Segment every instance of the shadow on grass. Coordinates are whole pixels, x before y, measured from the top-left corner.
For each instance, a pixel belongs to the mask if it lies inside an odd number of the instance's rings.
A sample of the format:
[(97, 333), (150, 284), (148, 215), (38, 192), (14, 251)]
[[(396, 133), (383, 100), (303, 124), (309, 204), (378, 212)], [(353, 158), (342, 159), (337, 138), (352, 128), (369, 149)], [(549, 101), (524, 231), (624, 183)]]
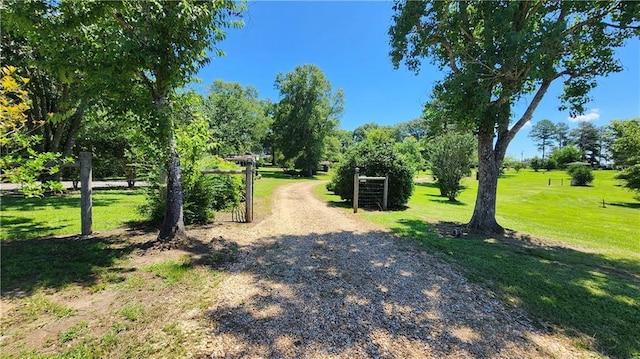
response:
[(44, 288), (57, 290), (72, 283), (84, 286), (91, 286), (99, 280), (98, 274), (106, 270), (117, 272), (119, 268), (113, 268), (115, 261), (131, 252), (136, 247), (123, 242), (120, 237), (99, 237), (88, 239), (83, 239), (78, 236), (71, 236), (60, 238), (40, 238), (21, 240), (5, 240), (1, 242), (0, 264), (1, 272), (1, 287), (2, 295), (19, 297), (28, 296), (39, 289)]
[(619, 207), (623, 207), (633, 209), (640, 209), (640, 203), (636, 202), (616, 202), (612, 203), (606, 203), (606, 205), (616, 206)]
[[(640, 263), (629, 260), (615, 260), (599, 254), (581, 252), (568, 248), (537, 243), (529, 237), (519, 237), (511, 233), (497, 237), (476, 237), (465, 234), (460, 238), (453, 238), (450, 223), (439, 223), (433, 227), (420, 220), (400, 220), (393, 230), (398, 233), (416, 239), (425, 247), (437, 253), (439, 257), (460, 266), (467, 277), (474, 281), (481, 282), (495, 290), (507, 301), (520, 304), (544, 325), (548, 324), (573, 336), (584, 345), (592, 346), (603, 353), (616, 357), (637, 357), (640, 352)], [(446, 235), (441, 236), (437, 231)]]
[[(327, 204), (330, 206), (339, 208), (352, 209), (354, 205), (350, 202), (345, 200), (337, 201), (339, 200), (326, 200)], [(389, 207), (387, 210), (389, 212), (401, 212), (406, 210), (410, 207), (402, 205), (404, 206)], [(371, 206), (361, 207), (360, 205), (359, 210), (372, 211), (380, 211), (381, 209), (375, 206)]]
[(447, 198), (439, 195), (431, 194), (427, 194), (428, 197), (434, 197), (431, 199), (429, 199), (429, 201), (443, 204), (447, 205), (462, 206), (467, 206), (467, 204), (463, 202), (457, 200), (453, 201), (451, 201)]
[[(56, 209), (75, 208), (80, 208), (80, 198), (78, 194), (73, 195), (54, 196), (39, 198), (26, 198), (22, 196), (2, 196), (2, 204), (1, 206), (3, 211), (31, 211), (50, 208)], [(96, 197), (95, 192), (91, 203), (95, 207), (105, 207), (118, 202), (118, 200), (114, 198), (102, 198)], [(115, 194), (133, 195), (140, 194), (134, 191), (118, 190), (110, 189), (108, 190), (99, 190), (102, 192), (112, 192)]]
[(28, 238), (40, 235), (47, 235), (63, 228), (67, 227), (66, 221), (58, 221), (56, 225), (51, 225), (45, 220), (36, 220), (32, 218), (8, 215), (2, 215), (2, 234), (0, 238), (16, 238), (14, 239)]

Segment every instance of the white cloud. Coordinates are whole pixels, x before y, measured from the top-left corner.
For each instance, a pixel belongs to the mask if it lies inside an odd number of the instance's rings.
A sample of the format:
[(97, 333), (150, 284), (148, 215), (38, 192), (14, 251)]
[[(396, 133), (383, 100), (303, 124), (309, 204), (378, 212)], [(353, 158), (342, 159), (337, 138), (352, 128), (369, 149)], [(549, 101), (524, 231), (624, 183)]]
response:
[(523, 126), (523, 128), (527, 128), (532, 127), (532, 123), (530, 120), (526, 122)]
[(567, 117), (568, 121), (573, 122), (585, 122), (592, 121), (596, 120), (600, 118), (599, 109), (595, 108), (596, 109), (592, 109), (587, 113), (583, 115), (579, 115), (574, 117)]

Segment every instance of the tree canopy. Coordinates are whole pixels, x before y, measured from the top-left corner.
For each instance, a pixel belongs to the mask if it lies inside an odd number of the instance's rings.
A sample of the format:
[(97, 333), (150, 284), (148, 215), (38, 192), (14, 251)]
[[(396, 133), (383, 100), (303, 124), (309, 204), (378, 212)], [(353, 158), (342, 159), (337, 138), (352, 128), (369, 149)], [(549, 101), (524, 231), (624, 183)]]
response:
[(291, 72), (278, 74), (274, 85), (280, 92), (280, 100), (276, 107), (273, 129), (277, 149), (282, 153), (284, 161), (293, 161), (295, 167), (301, 169), (305, 175), (310, 176), (315, 172), (322, 158), (325, 147), (325, 140), (335, 129), (338, 124), (338, 118), (343, 113), (344, 96), (341, 89), (333, 92), (330, 83), (317, 65), (302, 65), (297, 67)]
[[(530, 118), (554, 81), (563, 81), (564, 91), (560, 97), (562, 110), (568, 108), (572, 114), (584, 112), (584, 105), (589, 101), (588, 92), (597, 85), (597, 77), (621, 71), (622, 67), (614, 56), (614, 49), (623, 45), (626, 39), (640, 35), (640, 3), (620, 1), (601, 2), (495, 1), (398, 1), (394, 3), (393, 23), (389, 30), (392, 62), (397, 69), (403, 61), (409, 69), (419, 72), (423, 58), (431, 58), (442, 70), (446, 69), (445, 77), (435, 85), (434, 93), (452, 120), (476, 132), (478, 141), (479, 185), (475, 208), (469, 226), (472, 230), (502, 232), (503, 228), (496, 221), (496, 200), (498, 175), (509, 143)], [(520, 99), (528, 99), (528, 105), (523, 114), (512, 123), (513, 107)]]
[(545, 151), (551, 144), (553, 140), (557, 134), (557, 130), (555, 125), (549, 119), (545, 119), (540, 121), (533, 125), (529, 134), (529, 137), (536, 141), (537, 146), (538, 150), (542, 150), (542, 158), (545, 159)]
[(272, 120), (267, 114), (271, 103), (258, 99), (258, 91), (252, 86), (245, 87), (238, 83), (215, 80), (211, 86), (208, 94), (204, 101), (204, 115), (208, 118), (210, 126), (214, 133), (218, 143), (216, 153), (220, 155), (234, 155), (248, 153), (261, 153), (261, 144), (265, 139)]

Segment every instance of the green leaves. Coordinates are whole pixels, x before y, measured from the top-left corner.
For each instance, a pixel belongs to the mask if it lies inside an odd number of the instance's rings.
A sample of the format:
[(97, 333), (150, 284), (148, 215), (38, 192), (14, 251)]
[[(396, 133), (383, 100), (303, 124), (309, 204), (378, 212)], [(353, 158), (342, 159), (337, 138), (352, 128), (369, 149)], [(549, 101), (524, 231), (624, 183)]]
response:
[(343, 113), (344, 95), (340, 89), (333, 93), (329, 82), (319, 68), (314, 65), (302, 65), (296, 67), (293, 71), (285, 74), (281, 73), (276, 76), (275, 86), (280, 92), (281, 99), (276, 107), (273, 128), (276, 146), (283, 156), (283, 162), (294, 161), (295, 167), (303, 170), (306, 176), (310, 176), (314, 173), (322, 159), (325, 138), (333, 132), (338, 123), (338, 117)]
[[(418, 72), (423, 59), (429, 58), (442, 69), (447, 69), (444, 79), (434, 85), (434, 97), (442, 103), (448, 117), (464, 128), (472, 129), (478, 136), (479, 165), (480, 179), (478, 199), (469, 227), (482, 231), (502, 231), (495, 219), (497, 178), (499, 169), (510, 142), (533, 114), (553, 82), (559, 79), (564, 80), (564, 93), (561, 97), (562, 105), (575, 113), (583, 113), (590, 89), (595, 87), (597, 77), (622, 70), (613, 55), (614, 49), (623, 45), (625, 40), (638, 34), (640, 27), (640, 7), (621, 1), (505, 1), (409, 1), (395, 0), (393, 22), (389, 30), (391, 48), (390, 57), (396, 69), (402, 61), (411, 70)], [(532, 95), (522, 116), (511, 125), (512, 108), (519, 99)]]
[(369, 137), (368, 139), (358, 142), (349, 149), (337, 168), (334, 176), (328, 186), (332, 191), (343, 199), (351, 201), (353, 197), (355, 168), (360, 167), (360, 175), (365, 176), (380, 177), (389, 176), (388, 206), (393, 207), (398, 207), (407, 203), (414, 190), (413, 177), (413, 170), (401, 154), (391, 145), (373, 140)]
[(203, 104), (203, 111), (216, 138), (219, 143), (216, 153), (223, 155), (234, 155), (248, 153), (261, 153), (261, 144), (267, 135), (267, 131), (272, 122), (267, 113), (270, 107), (270, 102), (258, 99), (258, 91), (252, 86), (244, 87), (240, 84), (215, 80)]
[(468, 134), (462, 134), (454, 132), (450, 132), (433, 140), (430, 143), (427, 149), (429, 156), (429, 168), (430, 168), (442, 195), (447, 197), (451, 201), (455, 201), (456, 196), (461, 190), (460, 182), (462, 178), (469, 175), (474, 151), (474, 146), (475, 138)]

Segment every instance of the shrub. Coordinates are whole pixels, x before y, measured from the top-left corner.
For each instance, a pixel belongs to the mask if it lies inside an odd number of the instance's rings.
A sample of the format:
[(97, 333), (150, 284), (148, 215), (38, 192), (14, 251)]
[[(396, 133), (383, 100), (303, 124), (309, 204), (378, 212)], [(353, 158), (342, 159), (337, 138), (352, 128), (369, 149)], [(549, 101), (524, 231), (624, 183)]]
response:
[(526, 168), (526, 165), (522, 162), (518, 161), (513, 163), (513, 168), (518, 174), (521, 169)]
[(575, 162), (581, 160), (582, 155), (579, 149), (572, 145), (563, 147), (554, 150), (551, 155), (551, 159), (555, 160), (557, 164), (558, 168), (565, 168), (567, 163)]
[(470, 171), (474, 149), (474, 137), (468, 134), (448, 133), (432, 141), (428, 148), (430, 161), (429, 166), (431, 169), (442, 196), (446, 196), (451, 201), (455, 201), (455, 198), (462, 188), (460, 182), (463, 177), (470, 175)]
[[(200, 172), (201, 169), (214, 169), (218, 168), (227, 169), (237, 168), (234, 164), (215, 157), (211, 157), (200, 161), (195, 168), (187, 166), (183, 169), (181, 181), (183, 193), (183, 212), (185, 224), (206, 223), (214, 218), (215, 211), (228, 209), (239, 204), (241, 200), (243, 181), (241, 176), (217, 175), (205, 175)], [(152, 180), (147, 191), (147, 203), (141, 207), (142, 212), (155, 224), (160, 224), (164, 218), (166, 202), (166, 185), (157, 180)]]
[(359, 167), (361, 176), (389, 176), (388, 207), (398, 207), (406, 204), (413, 192), (413, 173), (411, 168), (399, 154), (395, 151), (393, 146), (385, 142), (361, 141), (351, 147), (345, 154), (344, 159), (340, 162), (332, 179), (326, 187), (345, 200), (352, 201), (355, 168)]
[[(186, 124), (176, 130), (177, 147), (181, 161), (181, 182), (183, 194), (183, 212), (185, 224), (204, 223), (214, 218), (214, 212), (237, 205), (240, 201), (242, 185), (242, 178), (238, 176), (216, 175), (205, 175), (201, 174), (201, 169), (235, 169), (236, 165), (217, 157), (204, 157), (211, 145), (208, 123), (201, 118), (195, 117)], [(153, 223), (161, 223), (164, 217), (166, 202), (166, 183), (161, 183), (156, 179), (152, 179), (149, 186), (147, 203), (142, 207), (142, 211)]]
[(532, 169), (534, 169), (535, 172), (539, 172), (537, 171), (544, 166), (544, 161), (538, 157), (534, 157), (534, 158), (530, 160), (530, 165)]
[(557, 168), (557, 163), (554, 159), (550, 158), (545, 160), (544, 161), (544, 168), (548, 171), (552, 170)]
[(594, 176), (590, 168), (582, 165), (574, 165), (569, 167), (567, 171), (572, 178), (572, 185), (577, 186), (586, 186), (594, 180)]

